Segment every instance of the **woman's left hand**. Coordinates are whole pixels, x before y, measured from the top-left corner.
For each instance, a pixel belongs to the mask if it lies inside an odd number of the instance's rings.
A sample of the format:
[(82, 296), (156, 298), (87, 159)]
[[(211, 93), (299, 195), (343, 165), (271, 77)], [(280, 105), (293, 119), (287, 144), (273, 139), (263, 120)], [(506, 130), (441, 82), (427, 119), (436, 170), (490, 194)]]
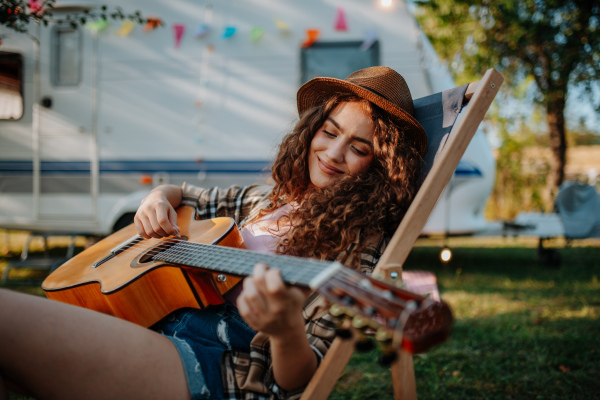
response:
[(273, 375), (279, 386), (286, 390), (294, 390), (306, 384), (310, 379), (317, 367), (317, 357), (309, 344), (305, 328), (305, 322), (302, 315), (302, 309), (310, 291), (296, 287), (288, 287), (282, 279), (280, 270), (270, 269), (264, 264), (258, 264), (254, 266), (253, 275), (246, 278), (243, 285), (243, 290), (237, 300), (237, 304), (240, 314), (252, 329), (269, 335), (272, 363)]
[(243, 290), (236, 301), (240, 314), (252, 329), (265, 333), (272, 337), (281, 337), (298, 332), (304, 332), (304, 321), (301, 312), (310, 291), (294, 287), (288, 287), (284, 282), (278, 269), (271, 269), (265, 264), (260, 263), (255, 265), (252, 275), (244, 279)]

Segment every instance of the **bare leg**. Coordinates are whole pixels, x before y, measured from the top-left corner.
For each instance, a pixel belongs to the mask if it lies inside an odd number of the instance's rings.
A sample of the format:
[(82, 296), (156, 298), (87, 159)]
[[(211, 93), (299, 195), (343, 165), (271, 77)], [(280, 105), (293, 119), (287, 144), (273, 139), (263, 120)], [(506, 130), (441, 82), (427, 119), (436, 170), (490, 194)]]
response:
[[(122, 320), (84, 309), (37, 297), (0, 289), (0, 378), (24, 389), (40, 399), (65, 399), (69, 398), (102, 399), (118, 398), (137, 399), (189, 399), (190, 396), (182, 364), (176, 349), (170, 341), (157, 333)], [(2, 390), (0, 381), (0, 400), (2, 397)]]

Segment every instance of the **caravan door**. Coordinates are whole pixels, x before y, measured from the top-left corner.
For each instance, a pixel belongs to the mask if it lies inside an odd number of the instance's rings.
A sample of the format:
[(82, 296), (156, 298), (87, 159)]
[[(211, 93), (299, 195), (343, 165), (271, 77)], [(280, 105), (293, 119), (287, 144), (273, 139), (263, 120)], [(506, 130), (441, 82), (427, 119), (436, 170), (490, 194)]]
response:
[(87, 28), (73, 28), (68, 25), (56, 25), (41, 29), (39, 52), (39, 104), (37, 105), (39, 126), (37, 137), (38, 148), (34, 168), (36, 174), (34, 188), (37, 192), (36, 208), (38, 218), (42, 220), (64, 219), (65, 225), (69, 225), (69, 220), (83, 220), (88, 221), (95, 218), (96, 208), (98, 168), (96, 142), (96, 135), (94, 123), (96, 90), (95, 85), (96, 64), (94, 50), (95, 40)]

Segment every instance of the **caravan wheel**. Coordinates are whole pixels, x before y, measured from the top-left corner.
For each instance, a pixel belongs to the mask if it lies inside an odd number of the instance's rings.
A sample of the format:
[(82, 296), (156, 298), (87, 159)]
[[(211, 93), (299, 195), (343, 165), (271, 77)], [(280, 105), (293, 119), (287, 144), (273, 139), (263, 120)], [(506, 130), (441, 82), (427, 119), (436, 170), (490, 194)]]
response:
[(132, 213), (127, 213), (121, 216), (116, 222), (113, 227), (113, 232), (115, 232), (127, 226), (128, 226), (134, 222), (134, 219), (135, 213), (131, 212)]

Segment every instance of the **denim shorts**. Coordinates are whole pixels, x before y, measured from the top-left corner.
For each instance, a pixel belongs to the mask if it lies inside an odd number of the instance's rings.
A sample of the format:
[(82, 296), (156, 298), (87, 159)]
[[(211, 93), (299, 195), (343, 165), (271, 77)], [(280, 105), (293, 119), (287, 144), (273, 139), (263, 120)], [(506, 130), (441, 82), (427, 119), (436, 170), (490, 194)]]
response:
[(250, 353), (250, 343), (256, 333), (243, 321), (236, 308), (230, 304), (226, 303), (221, 305), (209, 307), (201, 310), (186, 308), (175, 311), (154, 325), (150, 328), (170, 339), (177, 349), (183, 363), (192, 400), (201, 399), (222, 399), (224, 395), (224, 390), (221, 365), (221, 359), (224, 352), (230, 350)]

